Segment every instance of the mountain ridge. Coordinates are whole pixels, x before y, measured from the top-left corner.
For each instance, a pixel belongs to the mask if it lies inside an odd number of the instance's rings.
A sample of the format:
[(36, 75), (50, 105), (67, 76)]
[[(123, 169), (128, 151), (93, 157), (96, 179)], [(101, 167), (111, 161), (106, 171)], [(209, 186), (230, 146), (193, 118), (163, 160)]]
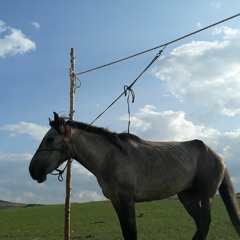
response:
[(13, 208), (21, 208), (35, 206), (39, 206), (42, 204), (31, 204), (17, 203), (1, 200), (0, 200), (0, 209)]

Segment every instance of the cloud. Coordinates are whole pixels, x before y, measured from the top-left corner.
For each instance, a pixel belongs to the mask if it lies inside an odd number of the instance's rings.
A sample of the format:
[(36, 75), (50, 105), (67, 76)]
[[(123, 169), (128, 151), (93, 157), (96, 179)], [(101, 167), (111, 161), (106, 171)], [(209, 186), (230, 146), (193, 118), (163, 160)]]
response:
[(6, 31), (7, 29), (5, 22), (4, 23), (1, 19), (0, 22), (0, 33)]
[(23, 121), (18, 124), (8, 124), (0, 128), (0, 130), (3, 130), (12, 132), (12, 136), (14, 136), (14, 134), (25, 134), (29, 135), (38, 141), (41, 141), (44, 135), (45, 135), (49, 128), (45, 126), (38, 125), (34, 123), (28, 123)]
[[(217, 130), (213, 128), (202, 125), (198, 125), (187, 119), (185, 113), (181, 111), (157, 111), (157, 108), (155, 106), (147, 105), (144, 107), (139, 109), (139, 111), (132, 116), (131, 121), (131, 132), (132, 132), (146, 140), (159, 141), (166, 141), (170, 140), (177, 141), (182, 141), (194, 139), (200, 139), (202, 140), (224, 158), (225, 163), (229, 170), (237, 191), (240, 191), (240, 186), (236, 184), (240, 182), (240, 169), (238, 156), (240, 155), (240, 150), (239, 146), (240, 138), (240, 129), (236, 129), (231, 131), (226, 132), (222, 132)], [(124, 116), (120, 119), (128, 121), (127, 116)]]
[[(212, 128), (208, 128), (203, 125), (196, 125), (192, 122), (186, 119), (184, 111), (173, 111), (171, 110), (159, 112), (157, 111), (155, 106), (147, 105), (139, 110), (139, 112), (134, 114), (131, 118), (131, 129), (139, 135), (149, 140), (160, 141), (158, 140), (165, 141), (171, 140), (178, 141), (191, 140), (197, 138), (203, 139), (208, 139), (217, 137), (220, 133), (220, 132)], [(121, 120), (127, 120), (127, 116), (123, 116)]]
[(24, 33), (19, 29), (14, 28), (6, 25), (6, 23), (1, 20), (0, 21), (0, 33), (2, 33), (3, 37), (1, 35), (0, 40), (0, 57), (4, 58), (8, 56), (26, 53), (36, 48), (36, 44), (33, 41), (26, 37)]
[(210, 111), (217, 112), (227, 116), (234, 116), (240, 112), (240, 103), (238, 100), (240, 97), (240, 87), (239, 83), (240, 75), (240, 66), (238, 54), (240, 50), (240, 29), (234, 29), (226, 27), (214, 29), (213, 36), (222, 38), (220, 40), (210, 41), (193, 41), (175, 48), (170, 54), (161, 60), (160, 65), (153, 69), (153, 74), (165, 83), (166, 90), (181, 101), (192, 103), (196, 108), (201, 107), (205, 107), (208, 113)]
[(218, 9), (220, 9), (222, 7), (222, 3), (219, 1), (213, 1), (211, 2), (210, 3), (210, 4), (213, 8)]
[(92, 173), (87, 170), (87, 169), (77, 162), (74, 161), (72, 164), (72, 170), (77, 174), (84, 174), (84, 175), (92, 177), (93, 175)]
[(19, 161), (17, 162), (22, 161), (30, 161), (33, 156), (31, 153), (20, 153), (22, 154), (14, 153), (4, 153), (0, 152), (0, 161), (5, 161), (9, 162), (12, 161), (10, 162)]
[(31, 22), (30, 25), (31, 25), (37, 29), (40, 29), (40, 24), (37, 22)]
[(103, 195), (98, 193), (94, 191), (83, 191), (77, 194), (78, 197), (80, 202), (98, 201), (105, 200), (107, 199), (103, 197)]
[(197, 22), (197, 29), (201, 29), (203, 27), (201, 23), (199, 22)]

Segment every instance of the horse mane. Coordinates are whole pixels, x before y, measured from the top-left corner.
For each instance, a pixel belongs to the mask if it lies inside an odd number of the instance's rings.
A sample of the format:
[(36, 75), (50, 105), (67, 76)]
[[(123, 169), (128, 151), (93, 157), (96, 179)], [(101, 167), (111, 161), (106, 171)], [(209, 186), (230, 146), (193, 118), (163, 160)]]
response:
[(122, 142), (127, 142), (130, 140), (132, 140), (136, 142), (140, 142), (141, 140), (140, 138), (133, 134), (127, 133), (126, 132), (120, 133), (112, 132), (106, 128), (99, 127), (90, 125), (86, 123), (75, 121), (68, 120), (67, 123), (68, 126), (84, 131), (104, 136), (107, 139), (112, 143), (117, 146), (122, 150), (123, 150), (122, 144), (124, 143)]

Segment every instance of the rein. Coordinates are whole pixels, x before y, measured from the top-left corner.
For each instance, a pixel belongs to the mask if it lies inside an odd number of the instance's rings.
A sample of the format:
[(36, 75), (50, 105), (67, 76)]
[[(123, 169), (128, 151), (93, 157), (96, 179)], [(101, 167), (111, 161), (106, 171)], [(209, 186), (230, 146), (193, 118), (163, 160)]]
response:
[[(57, 171), (57, 173), (50, 172), (52, 173), (49, 174), (54, 175), (58, 175), (58, 179), (61, 183), (63, 180), (63, 176), (62, 176), (64, 173), (68, 165), (68, 161), (69, 162), (68, 160), (64, 168), (62, 169), (64, 170), (61, 170), (57, 168), (53, 171)], [(70, 157), (69, 161), (71, 159)], [(72, 160), (71, 161), (72, 163)]]

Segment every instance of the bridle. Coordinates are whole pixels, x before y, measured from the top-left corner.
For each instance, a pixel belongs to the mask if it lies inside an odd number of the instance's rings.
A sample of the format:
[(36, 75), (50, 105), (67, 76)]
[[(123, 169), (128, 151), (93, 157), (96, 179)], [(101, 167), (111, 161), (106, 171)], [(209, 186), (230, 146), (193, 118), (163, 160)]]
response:
[(45, 152), (43, 151), (47, 152), (56, 151), (64, 153), (70, 158), (72, 157), (72, 148), (71, 144), (72, 146), (72, 141), (69, 139), (64, 138), (63, 143), (61, 148), (53, 148), (55, 147), (49, 148), (41, 148), (39, 147), (36, 152), (35, 154), (39, 153), (40, 152)]
[[(72, 160), (72, 142), (69, 138), (65, 137), (64, 137), (63, 141), (62, 146), (61, 148), (53, 148), (55, 147), (49, 148), (42, 148), (42, 149), (39, 147), (36, 152), (35, 155), (39, 153), (40, 152), (50, 152), (57, 151), (66, 154), (68, 156), (68, 160), (73, 161)], [(53, 175), (58, 175), (58, 179), (60, 182), (63, 181), (63, 175), (67, 167), (69, 161), (68, 161), (63, 169), (63, 170), (57, 168), (65, 161), (59, 161), (58, 163), (58, 167), (51, 172), (50, 174)], [(53, 173), (55, 171), (58, 173)]]

